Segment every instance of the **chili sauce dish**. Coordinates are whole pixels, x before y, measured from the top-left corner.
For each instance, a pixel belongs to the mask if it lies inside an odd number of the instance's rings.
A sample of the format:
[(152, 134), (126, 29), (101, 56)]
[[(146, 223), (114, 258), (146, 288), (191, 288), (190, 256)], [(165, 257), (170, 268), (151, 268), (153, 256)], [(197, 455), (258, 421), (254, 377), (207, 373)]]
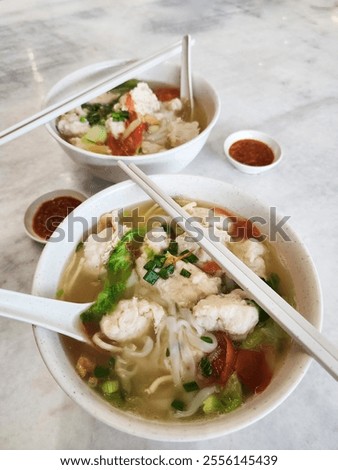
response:
[[(194, 106), (193, 116), (189, 113), (185, 102), (180, 99), (179, 79), (180, 75), (180, 66), (168, 63), (163, 63), (118, 86), (104, 94), (58, 117), (54, 122), (47, 124), (47, 129), (71, 159), (81, 166), (88, 168), (94, 175), (114, 183), (128, 178), (117, 165), (118, 160), (136, 164), (147, 173), (175, 173), (180, 171), (194, 159), (203, 147), (218, 118), (220, 110), (220, 101), (215, 89), (203, 78), (193, 74)], [(47, 96), (45, 105), (49, 105), (97, 82), (108, 78), (123, 65), (124, 61), (110, 61), (91, 65), (79, 70), (65, 77), (53, 87)]]
[(253, 130), (242, 130), (231, 134), (225, 139), (224, 146), (224, 152), (229, 162), (237, 169), (242, 172), (250, 174), (256, 174), (264, 172), (274, 168), (281, 162), (282, 156), (282, 151), (280, 146), (276, 140), (267, 134)]
[[(64, 241), (46, 244), (34, 276), (33, 294), (75, 302), (94, 302), (79, 315), (88, 342), (78, 342), (42, 328), (33, 327), (39, 349), (48, 369), (65, 392), (91, 415), (118, 430), (149, 439), (171, 441), (188, 441), (208, 439), (230, 433), (254, 423), (282, 403), (302, 379), (311, 360), (267, 313), (262, 310), (190, 237), (133, 182), (127, 181), (110, 187), (93, 196), (74, 209), (74, 217), (88, 223), (71, 225), (67, 219), (58, 226), (65, 234)], [(283, 226), (287, 239), (280, 236), (269, 239), (269, 207), (234, 187), (223, 182), (197, 176), (179, 175), (158, 175), (152, 178), (162, 189), (173, 197), (192, 217), (196, 218), (241, 260), (318, 328), (321, 328), (322, 311), (321, 289), (310, 255), (290, 226)], [(250, 221), (259, 219), (268, 221), (258, 226)], [(54, 232), (50, 240), (58, 237)]]
[(24, 218), (24, 225), (27, 235), (35, 241), (45, 244), (62, 221), (77, 207), (88, 198), (80, 192), (70, 189), (58, 189), (47, 193), (39, 197), (30, 204), (25, 213)]

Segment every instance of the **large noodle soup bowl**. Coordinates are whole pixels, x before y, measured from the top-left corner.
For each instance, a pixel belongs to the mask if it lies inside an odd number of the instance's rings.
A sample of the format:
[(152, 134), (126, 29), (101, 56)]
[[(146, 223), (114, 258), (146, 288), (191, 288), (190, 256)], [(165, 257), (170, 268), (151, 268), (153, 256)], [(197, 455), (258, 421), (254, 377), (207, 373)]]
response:
[[(79, 405), (96, 418), (114, 428), (130, 434), (155, 440), (176, 441), (188, 441), (208, 439), (227, 434), (248, 426), (274, 410), (296, 387), (306, 372), (311, 360), (296, 344), (292, 344), (283, 364), (275, 374), (271, 383), (262, 393), (252, 396), (241, 407), (230, 413), (191, 421), (163, 422), (148, 419), (113, 407), (80, 379), (63, 346), (60, 335), (36, 326), (34, 332), (39, 350), (48, 369), (62, 389)], [(81, 220), (87, 222), (70, 224), (66, 218), (43, 251), (34, 276), (33, 294), (54, 299), (63, 270), (84, 234), (84, 226), (89, 226), (104, 213), (117, 208), (132, 206), (149, 199), (137, 185), (129, 180), (101, 191), (81, 204), (73, 213), (74, 220)], [(269, 207), (238, 189), (223, 182), (196, 176), (178, 175), (158, 175), (153, 177), (155, 182), (166, 192), (173, 196), (181, 196), (195, 200), (205, 201), (215, 205), (226, 207), (245, 217), (259, 216), (268, 221), (270, 212)], [(286, 265), (292, 279), (297, 308), (315, 327), (320, 328), (322, 319), (322, 303), (320, 286), (314, 265), (304, 245), (288, 224), (284, 229), (289, 241), (279, 236), (273, 243), (279, 255)], [(263, 226), (262, 232), (268, 235), (268, 231)]]

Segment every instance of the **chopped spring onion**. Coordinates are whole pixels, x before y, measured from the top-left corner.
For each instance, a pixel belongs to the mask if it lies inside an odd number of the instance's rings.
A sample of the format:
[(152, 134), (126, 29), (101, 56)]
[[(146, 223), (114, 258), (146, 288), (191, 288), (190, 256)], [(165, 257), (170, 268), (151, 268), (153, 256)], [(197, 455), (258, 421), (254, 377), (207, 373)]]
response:
[(173, 274), (174, 270), (175, 270), (175, 266), (172, 264), (169, 265), (165, 267), (162, 267), (158, 273), (159, 276), (163, 279), (168, 279), (171, 274)]
[(88, 121), (87, 120), (85, 116), (81, 116), (79, 120), (80, 120), (80, 122), (84, 123), (84, 122)]
[(180, 272), (180, 275), (186, 278), (189, 278), (191, 276), (191, 272), (190, 272), (187, 270), (183, 268)]
[(115, 366), (115, 364), (116, 360), (114, 356), (111, 356), (109, 359), (108, 363), (109, 367), (114, 368)]
[(154, 259), (153, 259), (149, 261), (143, 266), (145, 270), (149, 271), (153, 270), (156, 266), (156, 263)]
[(107, 368), (103, 366), (96, 366), (93, 373), (96, 378), (105, 378), (109, 376), (109, 368)]
[(176, 256), (177, 256), (178, 252), (178, 243), (174, 241), (171, 241), (168, 248), (168, 251), (171, 255)]
[(199, 365), (201, 372), (204, 377), (210, 377), (212, 374), (212, 368), (211, 364), (209, 360), (205, 355), (201, 360), (199, 364)]
[(146, 271), (148, 272), (144, 275), (143, 279), (149, 283), (149, 284), (154, 285), (159, 278), (159, 274), (154, 271), (150, 270), (151, 271)]
[(199, 390), (199, 388), (198, 384), (194, 381), (186, 383), (183, 384), (183, 388), (184, 388), (186, 392), (190, 392)]
[(56, 298), (59, 299), (64, 295), (64, 291), (63, 289), (59, 289), (56, 293)]
[(164, 255), (156, 255), (154, 258), (154, 260), (156, 264), (157, 267), (160, 268), (163, 266), (166, 260), (166, 256)]
[(111, 118), (112, 116), (113, 121), (124, 121), (128, 119), (129, 119), (129, 113), (130, 112), (121, 110), (116, 112), (115, 111), (111, 113)]
[(119, 390), (119, 384), (117, 380), (110, 380), (106, 381), (102, 384), (101, 389), (104, 395), (109, 396), (113, 394)]
[(80, 241), (76, 247), (75, 252), (77, 252), (81, 250), (83, 248), (84, 244), (81, 240), (81, 243)]
[(179, 411), (183, 411), (185, 407), (184, 401), (183, 403), (181, 400), (174, 399), (171, 404), (171, 407)]
[(205, 342), (211, 344), (213, 343), (212, 337), (211, 339), (209, 336), (201, 336), (200, 339)]
[(144, 269), (145, 269), (148, 271), (152, 270), (157, 267), (157, 268), (161, 268), (164, 264), (166, 260), (166, 256), (164, 255), (155, 255), (154, 258), (149, 261), (144, 265)]
[(187, 263), (189, 262), (193, 264), (194, 264), (198, 261), (198, 257), (190, 251), (188, 250), (184, 250), (179, 256), (183, 259), (181, 260)]

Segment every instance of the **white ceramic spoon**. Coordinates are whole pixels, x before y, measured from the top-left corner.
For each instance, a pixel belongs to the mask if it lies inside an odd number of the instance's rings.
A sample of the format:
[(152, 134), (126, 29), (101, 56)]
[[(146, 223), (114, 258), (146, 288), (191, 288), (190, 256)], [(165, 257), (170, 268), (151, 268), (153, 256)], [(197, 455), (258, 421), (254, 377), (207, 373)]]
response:
[(0, 316), (10, 318), (46, 328), (84, 342), (89, 342), (81, 326), (80, 314), (88, 308), (92, 303), (75, 303), (35, 296), (2, 289), (0, 289)]
[(182, 40), (181, 70), (180, 81), (180, 98), (185, 105), (186, 109), (184, 115), (184, 119), (188, 120), (188, 121), (192, 120), (194, 109), (193, 92), (192, 87), (191, 64), (191, 46), (193, 43), (190, 35), (185, 35)]

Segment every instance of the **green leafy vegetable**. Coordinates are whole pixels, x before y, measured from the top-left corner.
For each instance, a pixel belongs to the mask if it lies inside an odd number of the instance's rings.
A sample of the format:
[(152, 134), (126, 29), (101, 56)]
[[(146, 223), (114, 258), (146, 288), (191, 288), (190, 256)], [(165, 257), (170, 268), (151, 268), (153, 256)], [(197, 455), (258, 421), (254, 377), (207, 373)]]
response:
[[(267, 280), (266, 280), (262, 278), (263, 281), (271, 287), (274, 291), (278, 293), (278, 292), (280, 281), (279, 275), (275, 273), (271, 273)], [(257, 309), (259, 314), (259, 322), (263, 322), (270, 318), (270, 317), (266, 311), (253, 300), (250, 299), (246, 299), (246, 303), (254, 305)]]
[(246, 303), (252, 305), (258, 310), (259, 318), (259, 322), (263, 322), (269, 318), (270, 318), (266, 311), (265, 310), (257, 304), (254, 300), (250, 299), (246, 299)]
[(268, 318), (265, 322), (258, 324), (255, 328), (247, 337), (241, 344), (241, 348), (246, 349), (256, 349), (263, 345), (270, 345), (274, 347), (277, 351), (282, 349), (285, 343), (289, 337), (287, 334), (275, 321), (270, 318)]
[(139, 80), (135, 79), (131, 79), (127, 81), (116, 87), (112, 90), (113, 92), (120, 95), (120, 96), (131, 91), (132, 89), (136, 87), (139, 82)]
[(112, 252), (106, 265), (107, 271), (107, 276), (103, 290), (99, 294), (96, 301), (91, 307), (81, 314), (81, 318), (82, 322), (99, 321), (105, 313), (113, 310), (115, 306), (122, 296), (126, 288), (126, 285), (132, 271), (134, 263), (134, 258), (131, 245), (143, 238), (144, 234), (144, 229), (135, 229), (127, 232), (118, 243)]
[(269, 277), (265, 282), (276, 292), (278, 292), (280, 282), (280, 278), (279, 278), (278, 274), (274, 273), (271, 273)]
[(208, 414), (217, 412), (220, 413), (227, 413), (232, 411), (240, 406), (243, 402), (243, 398), (242, 387), (236, 373), (233, 373), (230, 377), (225, 386), (223, 390), (217, 395), (214, 394), (209, 396), (203, 403), (203, 409), (204, 413)]

